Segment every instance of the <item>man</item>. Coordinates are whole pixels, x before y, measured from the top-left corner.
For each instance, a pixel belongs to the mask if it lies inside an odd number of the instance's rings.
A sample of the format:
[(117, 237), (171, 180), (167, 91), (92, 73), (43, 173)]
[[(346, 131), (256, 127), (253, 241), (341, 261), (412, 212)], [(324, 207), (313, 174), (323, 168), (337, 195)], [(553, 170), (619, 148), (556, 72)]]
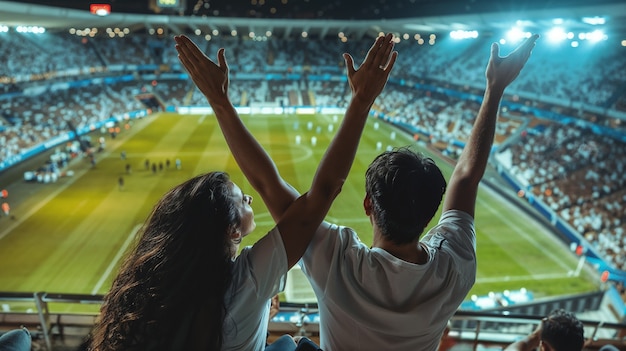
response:
[(318, 299), (320, 314), (320, 336), (321, 348), (327, 351), (340, 350), (436, 350), (444, 329), (475, 282), (476, 262), (474, 215), (478, 187), (485, 170), (493, 142), (499, 106), (505, 89), (517, 76), (527, 60), (538, 36), (534, 34), (507, 57), (500, 57), (498, 44), (493, 43), (486, 71), (487, 84), (483, 100), (469, 138), (452, 174), (438, 224), (419, 240), (421, 235), (436, 212), (446, 189), (445, 179), (433, 161), (407, 148), (384, 152), (371, 163), (366, 173), (366, 193), (363, 205), (373, 227), (373, 242), (371, 248), (361, 243), (356, 233), (349, 228), (325, 223), (319, 228), (301, 262), (304, 273), (308, 276)]
[[(499, 57), (499, 46), (494, 42), (486, 72), (487, 82), (484, 99), (473, 127), (472, 133), (452, 175), (439, 224), (420, 241), (420, 237), (439, 207), (446, 185), (445, 179), (433, 161), (406, 148), (384, 153), (373, 161), (366, 174), (365, 212), (373, 226), (374, 235), (372, 248), (362, 244), (352, 229), (322, 222), (300, 262), (316, 293), (320, 314), (320, 343), (324, 351), (343, 350), (436, 350), (446, 324), (474, 284), (476, 271), (474, 213), (478, 185), (485, 171), (494, 137), (498, 110), (505, 88), (515, 79), (526, 62), (538, 36), (528, 39), (507, 57)], [(218, 119), (227, 142), (238, 164), (251, 184), (263, 199), (274, 220), (279, 219), (293, 200), (299, 196), (298, 192), (282, 179), (273, 165), (269, 167), (260, 162), (266, 158), (261, 148), (236, 116)], [(362, 101), (352, 83), (354, 79), (367, 79), (367, 75), (359, 74), (365, 66), (369, 74), (375, 74), (376, 69), (388, 74), (390, 65), (384, 61), (372, 65), (367, 61), (356, 71), (352, 57), (344, 54), (354, 101), (366, 103), (351, 106), (346, 113), (367, 113), (374, 100)], [(341, 128), (343, 136), (334, 140), (358, 139), (363, 128), (360, 124), (358, 128)], [(390, 48), (376, 43), (367, 55)]]
[(561, 309), (557, 309), (547, 317), (543, 319), (535, 331), (525, 338), (513, 343), (506, 348), (505, 351), (529, 351), (539, 348), (540, 351), (582, 351), (585, 341), (583, 324), (573, 314)]

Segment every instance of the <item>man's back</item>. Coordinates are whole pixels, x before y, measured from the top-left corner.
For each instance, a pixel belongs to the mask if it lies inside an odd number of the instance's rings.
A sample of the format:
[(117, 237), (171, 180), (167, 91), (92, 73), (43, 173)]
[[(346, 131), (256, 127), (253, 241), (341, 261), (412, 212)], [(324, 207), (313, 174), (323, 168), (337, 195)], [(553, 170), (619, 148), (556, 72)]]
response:
[(426, 245), (429, 258), (425, 264), (416, 264), (404, 261), (379, 248), (369, 248), (359, 241), (357, 235), (350, 228), (334, 226), (327, 230), (319, 230), (302, 259), (303, 269), (309, 278), (317, 296), (321, 319), (320, 332), (321, 348), (327, 351), (340, 350), (435, 350), (448, 320), (455, 312), (474, 283), (476, 271), (475, 248), (475, 235), (472, 216), (459, 211), (449, 211), (443, 215), (440, 223), (423, 238), (422, 243)]

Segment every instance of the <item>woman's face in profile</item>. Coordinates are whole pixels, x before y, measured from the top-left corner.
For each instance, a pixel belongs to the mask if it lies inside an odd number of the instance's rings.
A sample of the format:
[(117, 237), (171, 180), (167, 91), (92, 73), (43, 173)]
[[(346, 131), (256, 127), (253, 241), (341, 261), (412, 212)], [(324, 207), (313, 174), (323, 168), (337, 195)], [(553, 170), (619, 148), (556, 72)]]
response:
[(241, 222), (239, 229), (243, 238), (250, 233), (255, 229), (256, 225), (254, 218), (254, 214), (253, 210), (251, 206), (252, 201), (252, 197), (243, 193), (241, 189), (235, 184), (231, 182), (231, 199), (237, 208), (240, 214)]

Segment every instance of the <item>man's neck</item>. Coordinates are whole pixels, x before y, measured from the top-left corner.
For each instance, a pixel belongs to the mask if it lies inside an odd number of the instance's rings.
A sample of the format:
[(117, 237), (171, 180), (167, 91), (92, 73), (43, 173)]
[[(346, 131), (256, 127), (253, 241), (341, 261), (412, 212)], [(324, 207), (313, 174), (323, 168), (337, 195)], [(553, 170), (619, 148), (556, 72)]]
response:
[(428, 262), (428, 253), (426, 249), (418, 240), (405, 244), (397, 244), (388, 239), (375, 230), (372, 247), (376, 247), (384, 250), (399, 259), (416, 264), (424, 264)]

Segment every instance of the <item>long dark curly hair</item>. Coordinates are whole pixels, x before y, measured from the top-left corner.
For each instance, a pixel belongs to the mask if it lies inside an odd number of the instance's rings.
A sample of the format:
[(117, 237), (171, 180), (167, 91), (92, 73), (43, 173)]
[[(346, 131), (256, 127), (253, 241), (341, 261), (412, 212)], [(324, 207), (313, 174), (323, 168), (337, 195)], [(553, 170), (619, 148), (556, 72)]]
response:
[(220, 350), (223, 340), (223, 324), (226, 313), (224, 297), (231, 282), (232, 260), (230, 233), (240, 225), (240, 213), (231, 199), (232, 184), (227, 173), (212, 172), (191, 179), (173, 188), (160, 199), (139, 233), (136, 245), (123, 262), (109, 292), (105, 295), (98, 320), (90, 336), (89, 349), (99, 351), (122, 350)]

